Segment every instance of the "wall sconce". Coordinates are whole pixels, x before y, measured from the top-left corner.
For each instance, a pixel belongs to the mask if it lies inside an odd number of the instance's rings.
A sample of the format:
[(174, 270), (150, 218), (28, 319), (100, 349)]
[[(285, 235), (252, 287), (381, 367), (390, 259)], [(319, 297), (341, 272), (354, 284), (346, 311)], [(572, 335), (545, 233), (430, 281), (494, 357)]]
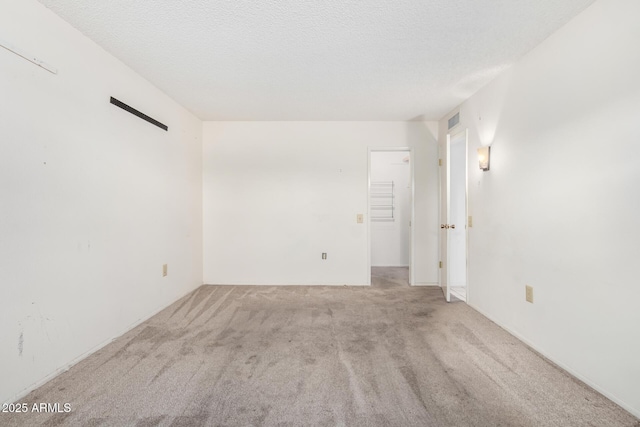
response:
[(477, 153), (478, 151), (479, 168), (484, 171), (488, 171), (490, 167), (490, 146), (484, 146), (479, 148), (478, 147)]

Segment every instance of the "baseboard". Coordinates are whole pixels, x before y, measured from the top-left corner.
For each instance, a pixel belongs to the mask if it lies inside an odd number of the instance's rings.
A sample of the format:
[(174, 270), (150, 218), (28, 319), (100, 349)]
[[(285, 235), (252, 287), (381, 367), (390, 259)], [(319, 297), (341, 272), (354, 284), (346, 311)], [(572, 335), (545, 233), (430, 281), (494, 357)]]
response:
[(585, 376), (564, 363), (552, 357), (525, 338), (517, 332), (503, 325), (493, 317), (487, 314), (474, 305), (468, 303), (468, 305), (482, 315), (490, 320), (538, 353), (559, 367), (601, 394), (627, 411), (634, 416), (640, 418), (640, 409), (634, 408), (621, 399), (609, 392), (605, 390)]
[(150, 314), (142, 317), (142, 318), (128, 326), (125, 330), (106, 340), (96, 346), (76, 357), (61, 367), (56, 369), (51, 373), (47, 375), (42, 379), (36, 382), (17, 393), (5, 403), (14, 403), (26, 396), (34, 390), (40, 387), (61, 374), (65, 372), (83, 360), (112, 342), (126, 333), (130, 331), (142, 323), (148, 320), (168, 307), (191, 293), (202, 285), (198, 285), (198, 286), (190, 290), (179, 297), (172, 302), (154, 311)]
[(408, 268), (411, 266), (407, 265), (371, 265), (372, 268)]
[(333, 283), (293, 283), (289, 284), (285, 283), (250, 283), (252, 284), (244, 283), (205, 283), (204, 286), (269, 286), (275, 286), (279, 287), (284, 286), (328, 286), (337, 287), (341, 286), (348, 287), (356, 286), (357, 287), (366, 286), (370, 286), (370, 284), (355, 284)]
[(440, 287), (439, 283), (435, 282), (417, 282), (412, 285), (412, 286), (431, 287)]

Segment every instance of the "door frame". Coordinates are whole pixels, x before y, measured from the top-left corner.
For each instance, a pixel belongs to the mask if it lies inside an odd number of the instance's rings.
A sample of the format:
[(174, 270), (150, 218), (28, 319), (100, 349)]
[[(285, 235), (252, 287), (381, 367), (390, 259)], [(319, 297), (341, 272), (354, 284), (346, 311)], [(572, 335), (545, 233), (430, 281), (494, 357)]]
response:
[[(445, 203), (450, 204), (450, 143), (456, 138), (464, 134), (465, 159), (464, 163), (465, 177), (465, 210), (464, 214), (465, 236), (465, 254), (466, 302), (469, 301), (470, 292), (468, 268), (469, 262), (469, 236), (468, 229), (469, 207), (469, 153), (468, 149), (469, 145), (469, 132), (467, 128), (455, 127), (446, 134), (444, 145), (444, 151), (445, 155), (439, 150), (439, 157), (442, 161), (441, 167), (445, 168), (444, 172), (439, 169), (439, 208), (438, 215), (440, 224), (449, 223), (447, 218), (442, 218), (443, 191), (446, 191), (447, 198)], [(439, 259), (443, 264), (443, 268), (438, 268), (438, 284), (442, 290), (443, 269), (446, 273), (446, 290), (443, 289), (446, 301), (450, 303), (450, 294), (449, 253), (449, 231), (446, 231), (447, 247), (447, 254), (442, 254), (442, 247), (443, 231), (439, 232), (438, 247)], [(446, 189), (443, 189), (443, 175), (446, 175)], [(449, 206), (447, 206), (446, 213), (449, 218)]]
[(371, 285), (371, 205), (370, 201), (371, 189), (371, 152), (408, 152), (410, 157), (409, 163), (410, 169), (410, 216), (410, 240), (409, 244), (410, 248), (409, 267), (409, 285), (414, 287), (415, 279), (415, 246), (415, 181), (414, 177), (415, 169), (414, 165), (415, 160), (413, 147), (368, 147), (367, 152), (368, 171), (367, 180), (367, 218), (366, 222), (367, 226), (367, 271), (366, 276), (368, 285)]

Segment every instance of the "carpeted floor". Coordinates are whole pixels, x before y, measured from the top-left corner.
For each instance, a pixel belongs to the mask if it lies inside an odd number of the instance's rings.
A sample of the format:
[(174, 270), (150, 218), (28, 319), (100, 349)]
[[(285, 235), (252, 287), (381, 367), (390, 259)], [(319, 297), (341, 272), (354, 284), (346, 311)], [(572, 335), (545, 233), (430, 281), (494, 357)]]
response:
[(525, 345), (463, 303), (446, 304), (439, 288), (408, 287), (402, 271), (375, 269), (373, 287), (247, 287), (203, 286), (24, 398), (20, 402), (50, 402), (71, 403), (72, 411), (66, 414), (0, 414), (0, 425), (157, 426), (237, 425), (402, 426), (640, 426), (637, 419), (539, 356)]

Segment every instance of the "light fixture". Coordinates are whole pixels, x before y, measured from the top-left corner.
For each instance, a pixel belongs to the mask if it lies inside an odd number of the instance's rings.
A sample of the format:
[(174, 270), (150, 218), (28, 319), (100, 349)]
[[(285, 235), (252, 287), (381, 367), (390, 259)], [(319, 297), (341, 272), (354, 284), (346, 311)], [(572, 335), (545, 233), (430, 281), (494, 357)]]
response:
[(488, 171), (490, 167), (490, 146), (484, 146), (479, 148), (478, 147), (477, 153), (478, 151), (479, 168), (484, 171)]

